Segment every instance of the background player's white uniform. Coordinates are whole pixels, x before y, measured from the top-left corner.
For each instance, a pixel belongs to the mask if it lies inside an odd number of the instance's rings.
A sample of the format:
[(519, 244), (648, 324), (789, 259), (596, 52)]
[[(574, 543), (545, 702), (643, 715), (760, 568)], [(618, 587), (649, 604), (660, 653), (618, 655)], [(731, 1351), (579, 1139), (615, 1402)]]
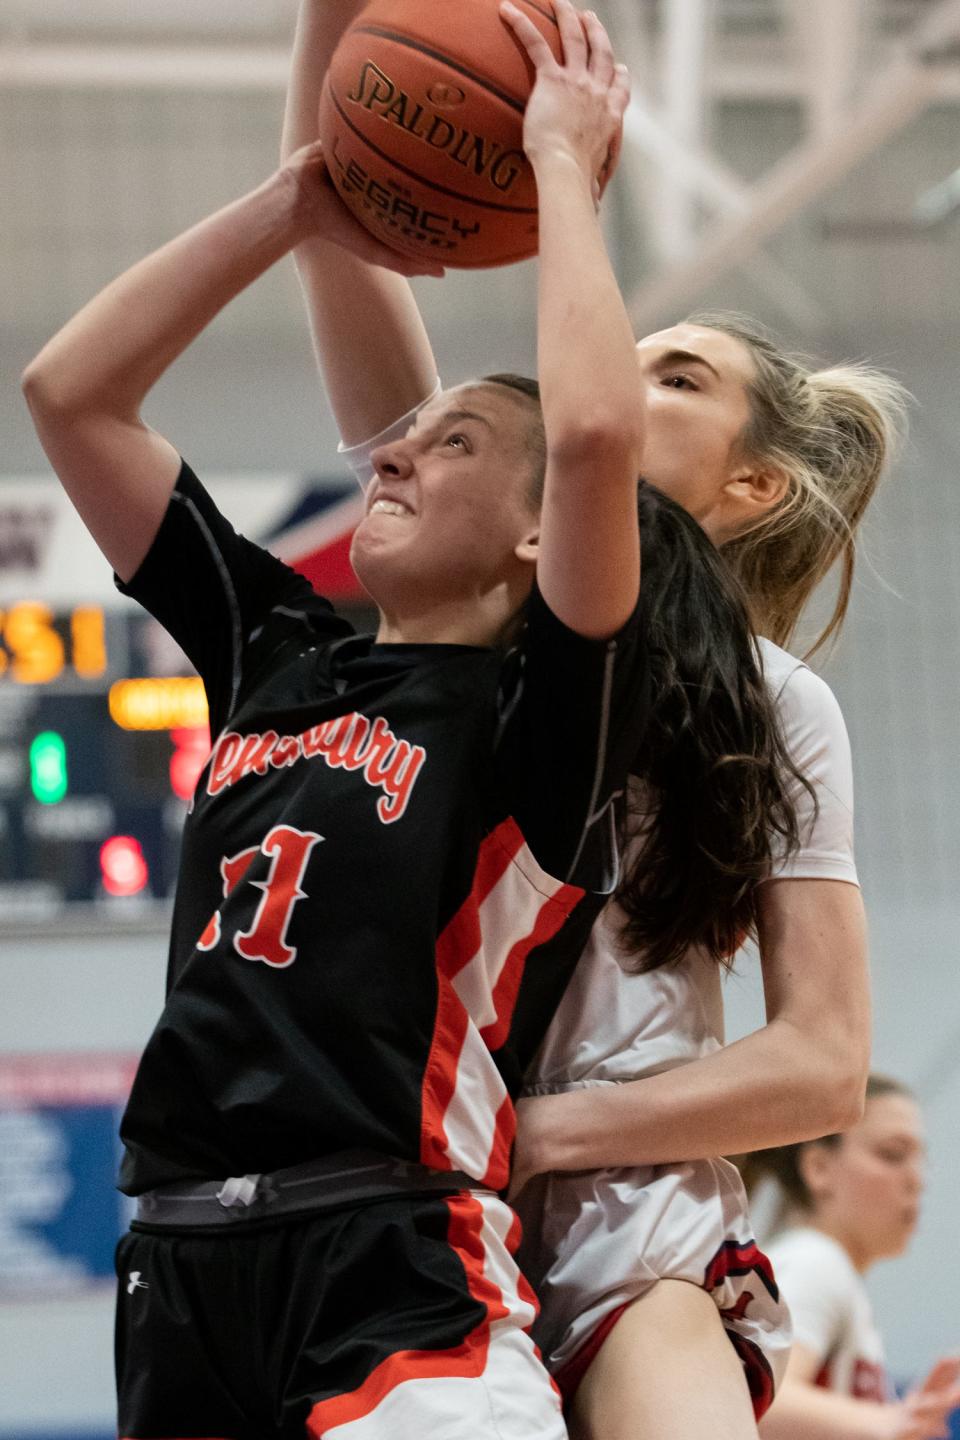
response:
[[(727, 1161), (716, 1159), (678, 1164), (539, 1176), (527, 1186), (517, 1202), (525, 1232), (520, 1262), (539, 1295), (543, 1311), (535, 1335), (562, 1388), (570, 1395), (618, 1314), (660, 1278), (682, 1278), (707, 1288), (715, 1299), (731, 1339), (742, 1357), (758, 1414), (766, 1408), (787, 1360), (790, 1336), (788, 1316), (766, 1259), (756, 1248), (739, 1174)], [(619, 941), (624, 916), (612, 904), (598, 923), (528, 1077), (526, 1094), (555, 1093), (586, 1086), (622, 1083), (665, 1071), (713, 1052), (723, 1045), (723, 1010), (720, 968), (694, 949), (677, 965), (641, 975), (626, 973)], [(779, 647), (759, 641), (765, 679), (775, 697), (790, 754), (815, 789), (819, 811), (801, 786), (794, 791), (802, 842), (797, 853), (775, 867), (777, 877), (833, 879), (857, 884), (852, 847), (852, 778), (848, 739), (840, 710), (826, 683)]]
[(863, 1281), (843, 1246), (814, 1228), (804, 1226), (782, 1232), (771, 1241), (769, 1251), (783, 1295), (790, 1306), (795, 1341), (813, 1351), (821, 1364), (814, 1383), (824, 1388), (861, 1399), (884, 1402), (892, 1398), (886, 1375), (882, 1340), (874, 1320), (870, 1303)]

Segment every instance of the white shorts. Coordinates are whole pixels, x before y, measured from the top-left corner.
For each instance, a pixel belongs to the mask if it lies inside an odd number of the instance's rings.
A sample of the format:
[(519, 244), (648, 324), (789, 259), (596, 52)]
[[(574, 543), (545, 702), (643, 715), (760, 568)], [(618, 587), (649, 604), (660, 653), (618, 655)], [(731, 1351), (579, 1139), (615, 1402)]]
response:
[(527, 1185), (516, 1203), (525, 1234), (517, 1259), (540, 1299), (541, 1313), (533, 1333), (548, 1366), (568, 1402), (622, 1311), (661, 1279), (682, 1279), (706, 1289), (715, 1301), (724, 1326), (741, 1359), (758, 1419), (768, 1407), (787, 1363), (791, 1338), (789, 1312), (777, 1289), (770, 1263), (754, 1243), (743, 1184), (734, 1165), (718, 1159), (663, 1166), (540, 1175)]

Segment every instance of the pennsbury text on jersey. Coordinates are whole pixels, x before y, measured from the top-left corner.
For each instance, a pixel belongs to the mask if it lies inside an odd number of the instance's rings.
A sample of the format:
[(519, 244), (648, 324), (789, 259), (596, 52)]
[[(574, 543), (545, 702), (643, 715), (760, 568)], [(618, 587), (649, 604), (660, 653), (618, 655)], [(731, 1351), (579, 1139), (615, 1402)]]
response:
[(280, 735), (274, 730), (244, 735), (226, 731), (217, 741), (211, 759), (206, 789), (214, 797), (250, 774), (265, 776), (270, 768), (283, 769), (303, 759), (320, 758), (332, 769), (360, 770), (369, 785), (384, 792), (377, 805), (377, 815), (383, 824), (393, 823), (405, 813), (415, 782), (426, 760), (425, 748), (396, 737), (382, 716), (372, 720), (354, 712), (312, 727), (296, 736)]

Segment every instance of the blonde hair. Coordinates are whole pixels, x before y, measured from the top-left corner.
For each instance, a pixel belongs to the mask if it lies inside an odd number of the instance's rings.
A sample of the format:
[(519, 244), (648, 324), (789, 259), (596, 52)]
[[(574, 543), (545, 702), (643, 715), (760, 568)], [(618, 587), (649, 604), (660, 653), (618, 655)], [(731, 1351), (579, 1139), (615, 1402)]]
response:
[(838, 591), (832, 614), (806, 655), (812, 655), (840, 630), (848, 608), (854, 572), (857, 528), (905, 429), (907, 393), (891, 376), (857, 363), (818, 370), (804, 357), (785, 352), (762, 327), (744, 316), (706, 312), (689, 317), (687, 323), (719, 330), (744, 344), (752, 354), (756, 373), (748, 388), (752, 414), (740, 442), (743, 453), (787, 476), (784, 499), (748, 530), (723, 544), (720, 551), (745, 588), (757, 630), (779, 645), (788, 645), (811, 593), (837, 562), (841, 563)]

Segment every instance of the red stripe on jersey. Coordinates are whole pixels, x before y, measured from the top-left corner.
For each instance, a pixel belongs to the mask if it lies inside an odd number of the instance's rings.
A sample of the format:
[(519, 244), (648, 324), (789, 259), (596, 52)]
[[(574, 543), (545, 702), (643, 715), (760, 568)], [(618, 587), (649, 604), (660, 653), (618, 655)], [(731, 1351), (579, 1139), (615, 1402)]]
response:
[(470, 894), (442, 932), (437, 943), (437, 965), (439, 973), (453, 979), (478, 951), (482, 943), (479, 915), (480, 907), (503, 877), (524, 843), (522, 835), (514, 821), (508, 818), (482, 842)]
[(307, 1419), (307, 1435), (318, 1440), (335, 1427), (357, 1421), (369, 1415), (400, 1385), (408, 1381), (450, 1377), (477, 1378), (484, 1373), (488, 1358), (491, 1324), (509, 1315), (501, 1290), (486, 1277), (486, 1256), (483, 1235), (485, 1220), (482, 1204), (470, 1193), (459, 1193), (444, 1200), (451, 1212), (447, 1240), (462, 1261), (470, 1297), (485, 1308), (485, 1316), (459, 1345), (445, 1350), (408, 1350), (395, 1353), (380, 1363), (356, 1391), (318, 1402)]
[(702, 1287), (709, 1292), (718, 1287), (730, 1275), (743, 1275), (752, 1271), (759, 1277), (774, 1301), (780, 1299), (771, 1262), (755, 1243), (740, 1244), (732, 1240), (724, 1242), (706, 1268)]
[(436, 949), (437, 1015), (422, 1087), (421, 1161), (436, 1169), (462, 1169), (496, 1190), (506, 1185), (515, 1121), (505, 1088), (491, 1056), (508, 1038), (527, 960), (534, 949), (556, 936), (584, 891), (553, 879), (538, 867), (515, 820), (507, 818), (481, 844), (471, 892), (439, 936)]
[(755, 1418), (758, 1422), (770, 1407), (774, 1398), (774, 1378), (768, 1362), (759, 1346), (741, 1333), (728, 1328), (727, 1335), (734, 1347), (741, 1361), (751, 1397)]
[[(463, 1263), (471, 1297), (487, 1308), (486, 1326), (507, 1317), (510, 1313), (501, 1290), (487, 1275), (487, 1259), (483, 1236), (485, 1217), (481, 1201), (468, 1191), (444, 1199), (452, 1219), (447, 1238)], [(483, 1345), (486, 1350), (489, 1336), (484, 1332)], [(482, 1328), (478, 1326), (474, 1336)]]
[(482, 1180), (485, 1187), (498, 1191), (504, 1189), (509, 1181), (511, 1151), (516, 1132), (516, 1114), (512, 1100), (508, 1097), (501, 1106), (497, 1114), (493, 1141), (490, 1150), (487, 1170)]
[(553, 938), (561, 928), (574, 906), (583, 897), (584, 891), (580, 888), (564, 884), (552, 897), (546, 899), (529, 934), (516, 942), (510, 951), (494, 990), (493, 995), (497, 1019), (481, 1031), (481, 1036), (491, 1050), (498, 1050), (507, 1040), (527, 959), (533, 949)]
[[(540, 1306), (534, 1290), (522, 1272), (518, 1270), (517, 1275), (517, 1288), (520, 1298), (527, 1304), (531, 1306), (535, 1314), (539, 1314)], [(505, 1242), (506, 1249), (511, 1256), (516, 1255), (522, 1240), (522, 1225), (519, 1215), (514, 1213), (512, 1223)]]
[(438, 976), (437, 1012), (433, 1039), (423, 1081), (421, 1103), (421, 1163), (435, 1169), (448, 1170), (455, 1168), (448, 1153), (448, 1138), (444, 1123), (447, 1110), (455, 1092), (460, 1054), (466, 1038), (470, 1022), (466, 1009), (446, 976), (440, 972)]
[(456, 1088), (458, 1065), (470, 1020), (464, 1005), (452, 987), (452, 980), (482, 946), (479, 915), (480, 906), (506, 872), (523, 843), (522, 834), (514, 821), (508, 817), (481, 844), (471, 892), (439, 937), (436, 949), (436, 964), (438, 988), (437, 1010), (433, 1037), (422, 1084), (421, 1162), (433, 1168), (452, 1169), (444, 1118)]
[[(540, 1314), (540, 1305), (533, 1288), (518, 1267), (516, 1274), (516, 1290), (521, 1301), (530, 1308), (535, 1318)], [(509, 1255), (514, 1256), (518, 1250), (522, 1239), (522, 1224), (519, 1216), (514, 1212), (511, 1226), (504, 1243)], [(547, 1372), (540, 1347), (534, 1344), (533, 1349), (537, 1359), (543, 1364), (551, 1388), (562, 1403), (562, 1394), (553, 1376)]]
[(629, 1307), (629, 1301), (610, 1312), (600, 1321), (581, 1346), (559, 1370), (554, 1376), (566, 1409), (572, 1404), (578, 1388), (609, 1334)]

